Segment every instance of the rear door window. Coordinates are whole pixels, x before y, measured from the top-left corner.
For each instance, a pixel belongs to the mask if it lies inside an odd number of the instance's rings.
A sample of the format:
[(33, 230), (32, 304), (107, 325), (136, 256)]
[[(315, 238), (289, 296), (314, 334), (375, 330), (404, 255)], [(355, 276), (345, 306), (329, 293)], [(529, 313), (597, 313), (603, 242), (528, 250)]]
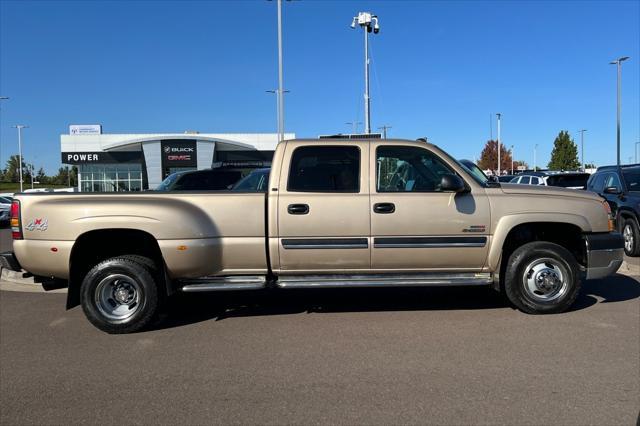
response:
[(528, 176), (523, 176), (525, 177), (521, 177), (520, 184), (530, 184), (530, 177)]
[(360, 151), (358, 147), (352, 146), (304, 146), (296, 149), (292, 156), (289, 174), (287, 191), (292, 192), (333, 192), (358, 193), (360, 186)]

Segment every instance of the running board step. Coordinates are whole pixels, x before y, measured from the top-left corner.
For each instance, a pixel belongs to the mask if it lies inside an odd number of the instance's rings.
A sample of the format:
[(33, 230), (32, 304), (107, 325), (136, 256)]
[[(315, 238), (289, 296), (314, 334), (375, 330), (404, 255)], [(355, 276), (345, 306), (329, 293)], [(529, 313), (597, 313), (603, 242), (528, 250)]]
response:
[(490, 273), (461, 273), (451, 274), (434, 273), (430, 274), (407, 274), (347, 275), (307, 275), (279, 277), (275, 284), (279, 287), (284, 288), (328, 288), (351, 287), (374, 287), (405, 286), (479, 286), (493, 284), (493, 279)]
[(181, 286), (181, 291), (186, 292), (200, 292), (219, 291), (242, 290), (255, 290), (264, 288), (266, 285), (266, 278), (263, 276), (227, 276), (223, 277), (206, 277), (194, 279), (182, 280), (180, 282)]

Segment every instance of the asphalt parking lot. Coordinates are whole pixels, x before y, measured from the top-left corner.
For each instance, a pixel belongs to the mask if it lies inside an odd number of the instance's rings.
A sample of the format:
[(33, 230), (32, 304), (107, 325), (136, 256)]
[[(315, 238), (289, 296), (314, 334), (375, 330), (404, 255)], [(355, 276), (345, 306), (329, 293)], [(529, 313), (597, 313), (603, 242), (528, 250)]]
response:
[(607, 280), (588, 282), (572, 313), (548, 316), (529, 316), (511, 309), (490, 289), (472, 288), (307, 290), (185, 295), (172, 302), (167, 319), (148, 332), (119, 336), (103, 334), (86, 322), (80, 309), (64, 310), (65, 295), (0, 291), (0, 424), (122, 423), (127, 424), (276, 424), (299, 423), (395, 424), (635, 424), (640, 406), (640, 283), (637, 278), (618, 275)]

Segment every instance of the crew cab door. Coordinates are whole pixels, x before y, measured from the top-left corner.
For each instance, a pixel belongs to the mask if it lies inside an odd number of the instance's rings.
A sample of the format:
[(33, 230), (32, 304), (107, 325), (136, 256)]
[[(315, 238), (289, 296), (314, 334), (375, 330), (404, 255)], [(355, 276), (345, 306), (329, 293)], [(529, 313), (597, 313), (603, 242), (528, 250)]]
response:
[(278, 246), (280, 273), (330, 273), (368, 270), (370, 266), (370, 255), (369, 238), (370, 234), (368, 145), (364, 143), (348, 142), (340, 144), (313, 141), (313, 144), (302, 142), (287, 142), (281, 169), (278, 190)]
[[(376, 142), (371, 145), (370, 161), (371, 177), (371, 199), (370, 203), (372, 243), (372, 270), (417, 271), (440, 270), (480, 271), (484, 265), (488, 252), (490, 225), (490, 206), (483, 186), (463, 173), (458, 173), (463, 169), (453, 161), (442, 156), (422, 143), (408, 144)], [(444, 192), (439, 188), (444, 174), (456, 174), (463, 178), (470, 190), (462, 193)]]

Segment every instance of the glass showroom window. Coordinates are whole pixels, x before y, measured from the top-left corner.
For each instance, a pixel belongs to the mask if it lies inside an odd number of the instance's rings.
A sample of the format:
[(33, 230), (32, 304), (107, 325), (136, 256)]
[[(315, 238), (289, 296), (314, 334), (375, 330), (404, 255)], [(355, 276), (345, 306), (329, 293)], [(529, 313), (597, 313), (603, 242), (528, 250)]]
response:
[(138, 191), (142, 191), (142, 173), (140, 164), (95, 164), (91, 165), (82, 165), (79, 171), (79, 184), (81, 192), (111, 192)]

